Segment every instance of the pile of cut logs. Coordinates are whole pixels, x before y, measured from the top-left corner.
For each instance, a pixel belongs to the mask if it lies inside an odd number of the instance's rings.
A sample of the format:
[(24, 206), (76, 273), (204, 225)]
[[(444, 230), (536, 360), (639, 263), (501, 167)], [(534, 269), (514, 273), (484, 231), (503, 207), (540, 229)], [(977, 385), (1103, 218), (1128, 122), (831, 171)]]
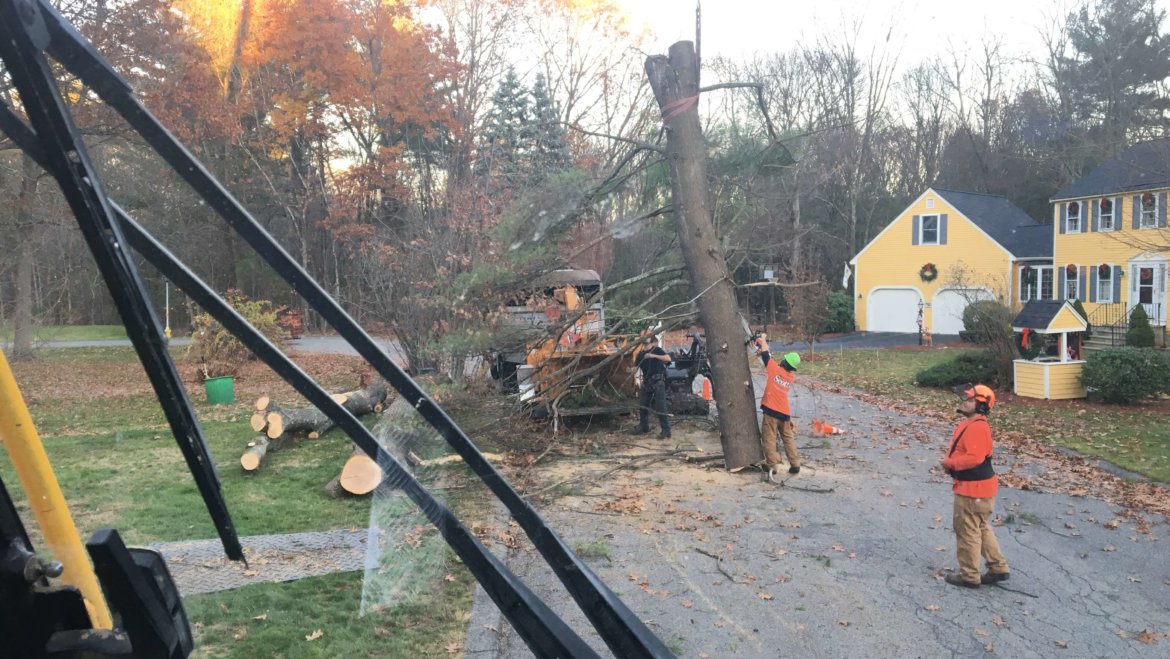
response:
[[(283, 407), (267, 396), (262, 396), (255, 402), (255, 411), (250, 420), (252, 430), (263, 434), (251, 441), (240, 459), (241, 466), (247, 472), (254, 472), (259, 469), (268, 453), (284, 447), (293, 439), (304, 436), (315, 440), (334, 426), (333, 422), (321, 411), (313, 406), (295, 408)], [(381, 468), (360, 449), (355, 446), (339, 476), (325, 486), (326, 492), (332, 496), (368, 494), (376, 488), (383, 476)], [(386, 382), (376, 382), (367, 387), (350, 392), (332, 395), (333, 399), (355, 416), (381, 412), (389, 390)]]

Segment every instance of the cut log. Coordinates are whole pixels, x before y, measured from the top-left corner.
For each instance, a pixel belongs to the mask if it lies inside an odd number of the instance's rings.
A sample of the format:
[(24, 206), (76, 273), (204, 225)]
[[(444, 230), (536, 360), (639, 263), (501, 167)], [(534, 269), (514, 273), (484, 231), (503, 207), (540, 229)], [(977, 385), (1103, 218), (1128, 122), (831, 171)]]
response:
[[(267, 400), (265, 417), (267, 437), (274, 439), (289, 434), (305, 432), (311, 439), (316, 439), (334, 426), (333, 422), (322, 412), (315, 407), (297, 408), (284, 408)], [(359, 417), (367, 414), (380, 412), (389, 389), (385, 382), (379, 381), (364, 388), (349, 392), (330, 395), (333, 399), (353, 414)]]
[(375, 461), (368, 456), (363, 450), (355, 446), (352, 455), (346, 462), (338, 478), (340, 487), (350, 494), (357, 495), (362, 495), (370, 493), (381, 483), (383, 476), (382, 470)]
[(267, 426), (268, 423), (266, 417), (266, 413), (262, 412), (257, 412), (250, 417), (250, 425), (253, 431), (258, 432), (263, 432)]
[(250, 472), (254, 471), (260, 467), (268, 451), (276, 442), (270, 441), (266, 436), (260, 436), (249, 443), (248, 448), (240, 458), (240, 463), (244, 470)]
[(340, 485), (340, 477), (335, 477), (323, 487), (325, 495), (331, 498), (341, 498), (349, 495)]
[(265, 395), (258, 398), (255, 403), (255, 409), (260, 412), (266, 412), (271, 401), (271, 397)]

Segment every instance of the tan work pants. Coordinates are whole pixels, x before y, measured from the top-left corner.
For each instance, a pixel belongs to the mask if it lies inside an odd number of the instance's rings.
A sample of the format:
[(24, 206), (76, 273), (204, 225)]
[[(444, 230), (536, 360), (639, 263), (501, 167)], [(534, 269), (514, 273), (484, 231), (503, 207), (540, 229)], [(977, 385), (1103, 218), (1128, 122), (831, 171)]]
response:
[(995, 497), (987, 498), (974, 498), (956, 494), (954, 498), (953, 513), (953, 526), (957, 541), (957, 556), (961, 579), (971, 583), (980, 583), (980, 558), (985, 559), (990, 572), (1005, 573), (1010, 571), (988, 520), (994, 507)]
[(765, 460), (769, 468), (782, 463), (777, 446), (777, 434), (782, 439), (785, 452), (790, 466), (800, 467), (800, 460), (796, 449), (795, 436), (795, 426), (791, 420), (783, 421), (764, 413), (761, 429), (761, 443)]

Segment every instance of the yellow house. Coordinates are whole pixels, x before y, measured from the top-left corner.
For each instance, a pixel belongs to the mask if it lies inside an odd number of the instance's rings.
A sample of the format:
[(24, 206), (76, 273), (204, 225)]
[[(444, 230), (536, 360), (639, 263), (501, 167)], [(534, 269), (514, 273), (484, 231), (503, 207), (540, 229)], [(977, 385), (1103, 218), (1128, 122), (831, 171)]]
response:
[(1017, 360), (1013, 361), (1014, 381), (1014, 393), (1021, 396), (1053, 400), (1079, 398), (1086, 397), (1081, 377), (1085, 361), (1073, 357), (1073, 353), (1079, 353), (1076, 346), (1070, 346), (1069, 334), (1085, 332), (1088, 323), (1073, 307), (1069, 301), (1035, 300), (1026, 303), (1013, 321), (1013, 329), (1026, 335), (1030, 332), (1049, 335), (1058, 335), (1057, 355), (1052, 357), (1043, 356), (1033, 360)]
[(1039, 223), (1004, 197), (930, 187), (875, 237), (850, 262), (855, 276), (855, 325), (863, 331), (918, 333), (920, 324), (934, 334), (957, 334), (963, 329), (962, 312), (971, 301), (994, 298), (1014, 308), (1019, 302), (1012, 293), (1020, 288), (1016, 278), (1024, 264), (1037, 270), (1047, 268), (1051, 277), (1053, 228)]
[(1053, 195), (1054, 262), (1056, 269), (1056, 299), (1082, 301), (1097, 344), (1123, 342), (1129, 313), (1137, 304), (1141, 304), (1164, 342), (1167, 312), (1168, 278), (1166, 253), (1170, 248), (1170, 231), (1167, 227), (1167, 192), (1170, 187), (1170, 138), (1138, 143)]

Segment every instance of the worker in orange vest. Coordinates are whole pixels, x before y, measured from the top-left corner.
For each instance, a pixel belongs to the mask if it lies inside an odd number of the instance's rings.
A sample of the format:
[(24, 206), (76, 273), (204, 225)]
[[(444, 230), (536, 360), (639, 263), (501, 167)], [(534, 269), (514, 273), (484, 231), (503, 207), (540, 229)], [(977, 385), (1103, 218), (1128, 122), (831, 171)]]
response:
[(761, 430), (761, 443), (769, 478), (773, 478), (781, 463), (781, 459), (777, 447), (777, 434), (782, 439), (786, 456), (790, 465), (788, 471), (791, 475), (800, 472), (800, 459), (796, 449), (795, 436), (795, 427), (792, 421), (788, 397), (789, 392), (795, 381), (795, 372), (800, 363), (800, 355), (794, 352), (786, 353), (778, 364), (772, 357), (764, 334), (755, 339), (757, 354), (765, 366), (767, 379), (761, 402), (762, 419)]
[[(999, 482), (990, 461), (993, 449), (991, 432), (987, 416), (995, 404), (996, 396), (993, 390), (982, 384), (956, 386), (955, 393), (963, 399), (957, 411), (966, 418), (956, 427), (946, 455), (939, 461), (945, 472), (952, 477), (954, 498), (952, 526), (956, 535), (959, 574), (946, 574), (945, 580), (948, 584), (977, 589), (982, 584), (992, 584), (1007, 580), (1010, 574), (1008, 565), (1001, 551), (989, 521), (994, 505)], [(980, 575), (980, 556), (986, 560), (988, 571)]]

